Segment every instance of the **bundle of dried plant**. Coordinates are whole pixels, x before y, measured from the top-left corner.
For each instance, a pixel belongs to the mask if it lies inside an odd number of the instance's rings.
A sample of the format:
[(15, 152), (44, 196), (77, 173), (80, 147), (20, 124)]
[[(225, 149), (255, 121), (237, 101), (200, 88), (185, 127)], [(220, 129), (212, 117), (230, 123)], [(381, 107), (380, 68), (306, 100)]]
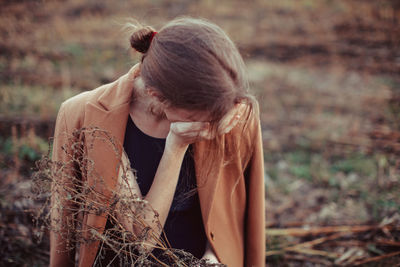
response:
[[(159, 222), (158, 215), (137, 191), (133, 190), (133, 186), (136, 181), (135, 171), (131, 169), (129, 161), (125, 153), (120, 154), (118, 145), (109, 133), (98, 128), (83, 128), (73, 132), (66, 143), (62, 148), (66, 156), (63, 162), (52, 161), (49, 154), (37, 162), (37, 171), (33, 174), (35, 196), (44, 204), (36, 213), (36, 222), (41, 225), (41, 229), (47, 229), (60, 235), (68, 245), (68, 249), (79, 251), (80, 246), (94, 242), (100, 242), (99, 250), (95, 260), (95, 265), (100, 263), (107, 253), (111, 252), (113, 256), (112, 262), (125, 266), (223, 266), (223, 265), (210, 264), (205, 260), (198, 259), (189, 253), (183, 250), (171, 248)], [(95, 145), (109, 146), (117, 158), (119, 171), (116, 189), (110, 189), (108, 184), (103, 180), (102, 175), (96, 172), (93, 159), (88, 156)], [(89, 214), (106, 217), (108, 222), (104, 231), (85, 224), (83, 218)], [(63, 214), (63, 216), (50, 217), (50, 213)]]

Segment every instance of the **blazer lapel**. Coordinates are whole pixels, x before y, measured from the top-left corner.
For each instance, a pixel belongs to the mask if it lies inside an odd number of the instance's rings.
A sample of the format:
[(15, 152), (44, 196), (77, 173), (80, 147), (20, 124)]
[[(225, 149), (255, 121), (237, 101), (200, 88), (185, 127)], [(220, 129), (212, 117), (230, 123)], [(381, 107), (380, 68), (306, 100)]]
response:
[[(117, 183), (120, 164), (120, 160), (123, 148), (126, 126), (129, 114), (129, 109), (133, 90), (133, 80), (137, 74), (136, 70), (138, 69), (136, 65), (125, 75), (115, 82), (106, 86), (105, 90), (95, 103), (90, 102), (86, 103), (84, 124), (85, 130), (85, 140), (88, 160), (88, 164), (86, 181), (88, 186), (92, 189), (87, 196), (87, 206), (93, 208), (85, 215), (84, 222), (84, 237), (92, 237), (91, 231), (94, 230), (101, 234), (103, 233), (107, 219), (107, 211)], [(80, 261), (79, 266), (91, 266), (95, 259), (99, 245), (99, 241), (94, 242), (84, 242), (80, 248)]]
[[(104, 193), (105, 197), (109, 197), (116, 184), (116, 178), (118, 173), (121, 154), (123, 150), (123, 145), (130, 104), (132, 99), (133, 87), (133, 81), (138, 73), (138, 65), (135, 65), (128, 73), (113, 83), (106, 85), (102, 93), (95, 102), (90, 102), (86, 103), (84, 125), (85, 129), (85, 139), (88, 157), (93, 165), (92, 173), (88, 177), (88, 181), (91, 186), (95, 184), (100, 193)], [(93, 178), (101, 178), (98, 182)]]
[(87, 181), (89, 186), (93, 186), (97, 191), (107, 199), (111, 196), (117, 181), (117, 176), (119, 168), (119, 164), (122, 152), (127, 120), (129, 115), (129, 109), (132, 98), (133, 88), (133, 81), (138, 73), (138, 65), (135, 65), (128, 73), (113, 83), (104, 86), (101, 94), (96, 101), (86, 103), (84, 124), (85, 130), (85, 140), (88, 158), (88, 174)]
[[(123, 105), (111, 111), (106, 111), (90, 103), (86, 107), (85, 127), (87, 127), (85, 134), (85, 141), (87, 145), (87, 154), (89, 165), (87, 177), (87, 186), (92, 189), (87, 196), (86, 206), (93, 208), (85, 215), (83, 229), (83, 235), (90, 240), (93, 238), (93, 230), (101, 235), (104, 231), (107, 220), (107, 211), (115, 189), (117, 181), (117, 174), (120, 166), (119, 161), (122, 151), (127, 118), (129, 114), (129, 104)], [(79, 266), (92, 266), (96, 256), (100, 242), (83, 242), (80, 248), (80, 262)]]
[[(88, 122), (84, 124), (86, 128), (85, 135), (85, 140), (88, 150), (87, 152), (89, 160), (92, 160), (94, 165), (93, 174), (94, 175), (98, 176), (107, 188), (106, 189), (112, 190), (117, 182), (113, 179), (118, 171), (117, 166), (118, 168), (123, 147), (126, 125), (129, 114), (129, 102), (110, 111), (106, 111), (88, 102), (86, 110), (87, 114), (85, 118)], [(99, 181), (91, 181), (94, 182), (101, 182)]]

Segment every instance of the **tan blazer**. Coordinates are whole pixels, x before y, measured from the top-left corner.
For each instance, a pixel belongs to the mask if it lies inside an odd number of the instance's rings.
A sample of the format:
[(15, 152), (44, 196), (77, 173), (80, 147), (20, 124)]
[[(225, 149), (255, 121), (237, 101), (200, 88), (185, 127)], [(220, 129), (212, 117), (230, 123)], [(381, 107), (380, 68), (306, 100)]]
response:
[[(265, 236), (264, 177), (262, 143), (258, 112), (256, 112), (250, 117), (247, 128), (243, 131), (236, 127), (222, 138), (222, 143), (235, 142), (239, 144), (239, 151), (224, 151), (224, 156), (215, 162), (214, 167), (207, 177), (196, 176), (197, 184), (202, 185), (198, 189), (203, 221), (207, 237), (219, 260), (230, 267), (239, 266), (265, 266)], [(53, 160), (67, 162), (68, 158), (61, 147), (67, 142), (67, 136), (75, 130), (84, 127), (96, 126), (109, 132), (122, 147), (133, 89), (133, 81), (140, 71), (137, 64), (129, 72), (112, 83), (104, 85), (96, 89), (82, 93), (69, 99), (62, 104), (57, 117), (53, 150)], [(102, 175), (106, 185), (97, 189), (104, 193), (106, 202), (116, 185), (118, 173), (118, 159), (115, 154), (121, 155), (121, 150), (114, 152), (98, 141), (88, 152), (89, 157), (94, 161), (94, 167), (97, 173)], [(51, 231), (50, 266), (70, 266), (74, 264), (74, 251), (64, 252), (68, 243), (57, 234)], [(99, 246), (99, 242), (92, 242), (80, 246), (79, 253), (79, 267), (92, 266)], [(95, 229), (103, 233), (107, 218), (103, 215), (85, 214), (83, 220), (85, 227)], [(207, 140), (194, 144), (194, 157), (196, 173), (199, 174), (202, 167), (198, 159), (206, 152)], [(87, 183), (100, 187), (94, 183), (89, 175)], [(229, 159), (228, 163), (223, 159)]]

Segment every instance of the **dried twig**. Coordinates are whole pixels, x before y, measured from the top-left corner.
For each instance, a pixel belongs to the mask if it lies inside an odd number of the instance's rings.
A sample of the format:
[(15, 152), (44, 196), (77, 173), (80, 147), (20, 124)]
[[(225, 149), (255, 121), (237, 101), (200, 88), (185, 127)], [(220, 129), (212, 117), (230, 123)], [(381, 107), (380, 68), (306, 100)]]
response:
[(390, 253), (374, 257), (363, 260), (353, 263), (353, 266), (357, 266), (368, 263), (372, 262), (376, 262), (387, 258), (393, 257), (399, 255), (400, 255), (400, 251), (398, 251), (396, 252)]
[(320, 244), (327, 241), (334, 240), (338, 238), (350, 234), (346, 232), (340, 232), (329, 236), (318, 238), (311, 241), (301, 243), (294, 246), (292, 247), (312, 247), (318, 244)]

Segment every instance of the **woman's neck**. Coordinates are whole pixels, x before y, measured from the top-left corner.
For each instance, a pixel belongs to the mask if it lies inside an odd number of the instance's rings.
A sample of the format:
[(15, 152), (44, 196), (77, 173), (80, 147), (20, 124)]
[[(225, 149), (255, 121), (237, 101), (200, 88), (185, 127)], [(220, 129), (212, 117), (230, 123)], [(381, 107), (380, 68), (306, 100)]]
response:
[(158, 138), (165, 138), (168, 134), (170, 126), (170, 122), (165, 118), (165, 115), (161, 108), (157, 104), (149, 95), (139, 93), (134, 99), (131, 103), (130, 108), (130, 114), (131, 118), (135, 124), (141, 131), (150, 136)]

